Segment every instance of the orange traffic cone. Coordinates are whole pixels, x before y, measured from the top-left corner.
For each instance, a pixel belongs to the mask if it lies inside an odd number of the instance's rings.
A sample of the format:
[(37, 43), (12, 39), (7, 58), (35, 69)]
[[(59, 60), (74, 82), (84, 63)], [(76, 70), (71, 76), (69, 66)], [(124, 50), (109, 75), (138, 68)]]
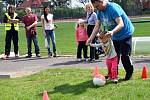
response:
[(43, 93), (43, 99), (41, 100), (49, 100), (49, 99), (46, 89)]
[(99, 77), (99, 70), (98, 65), (96, 65), (94, 70), (93, 71), (93, 77)]
[(148, 76), (147, 75), (147, 68), (148, 67), (144, 66), (142, 72), (142, 79), (145, 80), (146, 80)]

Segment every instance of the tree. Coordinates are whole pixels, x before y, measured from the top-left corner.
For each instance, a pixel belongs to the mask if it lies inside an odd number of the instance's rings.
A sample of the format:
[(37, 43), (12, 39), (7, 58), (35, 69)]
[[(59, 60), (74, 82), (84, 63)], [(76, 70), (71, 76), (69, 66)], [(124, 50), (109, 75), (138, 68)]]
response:
[(8, 4), (13, 4), (14, 5), (22, 2), (26, 0), (2, 0), (2, 1), (7, 3)]
[(7, 3), (8, 4), (15, 4), (15, 1), (14, 3), (15, 0), (2, 0), (2, 1)]
[(76, 0), (79, 2), (85, 5), (85, 3), (89, 2), (89, 0)]
[(121, 5), (121, 6), (127, 14), (128, 15), (133, 15), (131, 16), (136, 15), (142, 14), (142, 7), (138, 0), (110, 0), (117, 3), (120, 5)]
[(0, 0), (0, 21), (1, 21), (3, 16), (1, 15), (3, 15), (3, 11), (2, 2)]
[(51, 1), (55, 8), (56, 7), (69, 7), (69, 6), (71, 2), (71, 0), (53, 0)]

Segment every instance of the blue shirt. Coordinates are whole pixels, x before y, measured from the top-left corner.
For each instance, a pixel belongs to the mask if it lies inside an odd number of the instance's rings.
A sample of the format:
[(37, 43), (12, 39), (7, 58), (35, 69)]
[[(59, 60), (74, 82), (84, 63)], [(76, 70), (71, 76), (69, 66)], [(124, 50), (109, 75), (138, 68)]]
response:
[(123, 10), (119, 5), (115, 3), (109, 2), (106, 7), (106, 9), (102, 11), (98, 11), (97, 13), (98, 21), (99, 19), (102, 24), (104, 28), (104, 31), (110, 31), (114, 29), (117, 25), (117, 23), (115, 21), (116, 18), (121, 17), (123, 21), (124, 25), (124, 27), (118, 32), (113, 35), (112, 40), (122, 40), (132, 35), (134, 31), (134, 27), (131, 22), (127, 15), (126, 14)]

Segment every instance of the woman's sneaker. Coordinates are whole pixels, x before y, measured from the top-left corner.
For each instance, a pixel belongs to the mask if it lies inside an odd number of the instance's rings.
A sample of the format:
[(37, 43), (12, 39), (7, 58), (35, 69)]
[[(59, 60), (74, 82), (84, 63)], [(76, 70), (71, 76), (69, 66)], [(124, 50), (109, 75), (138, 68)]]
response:
[(40, 54), (36, 54), (36, 57), (41, 57), (41, 55)]
[(87, 60), (91, 63), (95, 61), (95, 59), (91, 59), (91, 58)]
[(57, 53), (56, 55), (55, 51), (53, 57), (57, 57)]
[(48, 53), (48, 57), (52, 57), (52, 53), (50, 53), (52, 52)]
[(5, 55), (1, 58), (5, 60), (10, 57), (7, 55)]

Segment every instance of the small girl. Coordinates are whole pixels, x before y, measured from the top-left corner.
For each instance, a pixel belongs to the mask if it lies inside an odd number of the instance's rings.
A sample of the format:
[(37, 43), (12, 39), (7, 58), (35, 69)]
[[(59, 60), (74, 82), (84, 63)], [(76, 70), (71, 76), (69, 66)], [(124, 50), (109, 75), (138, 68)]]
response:
[(87, 58), (87, 47), (86, 42), (88, 38), (87, 31), (86, 30), (85, 21), (83, 19), (79, 19), (78, 21), (75, 30), (76, 28), (76, 40), (78, 45), (77, 52), (77, 60), (80, 61), (81, 61), (82, 57), (81, 58), (82, 52), (82, 48), (83, 50), (84, 55), (83, 55), (85, 60), (87, 60), (88, 56)]
[(105, 53), (106, 59), (106, 63), (108, 71), (108, 75), (104, 77), (107, 79), (111, 79), (114, 83), (116, 83), (118, 82), (117, 75), (117, 71), (118, 61), (117, 56), (113, 43), (111, 39), (105, 40), (107, 39), (103, 38), (105, 34), (103, 31), (102, 33), (97, 35), (98, 38), (100, 42), (100, 44), (90, 44), (90, 46), (94, 47), (98, 47), (102, 46), (103, 49)]

